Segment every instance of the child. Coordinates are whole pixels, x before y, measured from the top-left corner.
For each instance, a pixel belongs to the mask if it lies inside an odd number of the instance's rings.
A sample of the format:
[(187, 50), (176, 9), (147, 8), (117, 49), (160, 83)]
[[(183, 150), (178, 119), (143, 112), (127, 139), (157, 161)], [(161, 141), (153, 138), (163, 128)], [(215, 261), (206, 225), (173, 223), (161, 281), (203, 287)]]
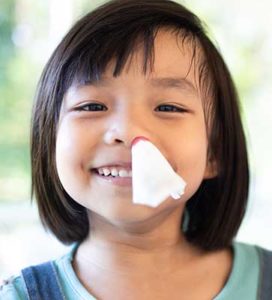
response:
[[(0, 299), (202, 299), (272, 299), (272, 254), (259, 247), (233, 241), (244, 215), (248, 196), (249, 175), (246, 144), (241, 122), (235, 88), (228, 70), (221, 56), (207, 36), (198, 18), (184, 7), (172, 1), (158, 0), (113, 0), (101, 6), (78, 21), (63, 39), (51, 57), (42, 74), (33, 111), (32, 134), (32, 190), (37, 202), (42, 223), (54, 233), (59, 240), (66, 244), (74, 244), (70, 253), (49, 263), (24, 269), (21, 275), (12, 277), (1, 289)], [(178, 200), (168, 197), (159, 205), (153, 206), (132, 203), (132, 162), (131, 145), (135, 139), (142, 136), (147, 139), (160, 151), (176, 173), (187, 183), (184, 192)], [(149, 164), (148, 157), (138, 163)], [(158, 165), (152, 172), (160, 174)]]

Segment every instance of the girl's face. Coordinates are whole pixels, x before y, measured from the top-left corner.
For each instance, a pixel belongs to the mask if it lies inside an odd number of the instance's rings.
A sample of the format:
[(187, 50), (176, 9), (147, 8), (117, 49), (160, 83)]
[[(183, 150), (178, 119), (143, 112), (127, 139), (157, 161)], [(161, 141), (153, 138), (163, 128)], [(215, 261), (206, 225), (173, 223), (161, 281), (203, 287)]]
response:
[[(198, 77), (197, 71), (191, 65), (192, 49), (178, 41), (175, 34), (165, 30), (160, 30), (154, 43), (155, 58), (153, 71), (145, 76), (142, 72), (142, 50), (137, 51), (126, 65), (120, 76), (115, 78), (112, 75), (114, 63), (109, 65), (100, 82), (90, 85), (70, 87), (64, 97), (58, 126), (56, 148), (56, 161), (58, 174), (64, 188), (73, 199), (92, 212), (97, 214), (114, 223), (131, 223), (146, 220), (165, 210), (174, 209), (182, 206), (196, 191), (204, 178), (212, 176), (207, 160), (207, 136), (202, 101), (196, 81)], [(170, 197), (159, 206), (155, 208), (142, 205), (136, 205), (132, 203), (132, 186), (117, 186), (98, 177), (90, 169), (105, 165), (109, 162), (116, 161), (131, 162), (131, 141), (137, 136), (145, 136), (160, 150), (175, 170), (187, 183), (184, 193), (180, 200), (174, 200)]]

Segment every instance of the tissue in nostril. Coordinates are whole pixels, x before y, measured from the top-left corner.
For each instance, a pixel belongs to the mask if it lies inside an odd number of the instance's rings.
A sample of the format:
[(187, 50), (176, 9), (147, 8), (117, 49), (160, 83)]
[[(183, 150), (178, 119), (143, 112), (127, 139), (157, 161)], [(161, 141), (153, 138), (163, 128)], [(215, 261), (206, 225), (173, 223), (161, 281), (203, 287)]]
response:
[(133, 203), (147, 205), (153, 207), (157, 207), (170, 196), (174, 199), (179, 199), (184, 192), (186, 184), (182, 177), (177, 174), (157, 147), (144, 137), (136, 137), (132, 143), (132, 185)]

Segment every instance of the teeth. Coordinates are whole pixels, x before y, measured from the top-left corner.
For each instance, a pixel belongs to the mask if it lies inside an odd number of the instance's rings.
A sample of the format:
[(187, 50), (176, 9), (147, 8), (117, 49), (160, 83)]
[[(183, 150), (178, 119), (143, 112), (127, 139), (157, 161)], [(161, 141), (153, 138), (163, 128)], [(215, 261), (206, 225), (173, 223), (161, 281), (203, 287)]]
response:
[(117, 169), (113, 168), (112, 170), (111, 168), (111, 175), (115, 177), (118, 176), (118, 172)]
[(98, 171), (100, 175), (104, 175), (107, 176), (111, 173), (109, 169), (105, 168), (101, 168), (99, 169), (98, 170)]
[(99, 168), (98, 171), (100, 175), (108, 176), (110, 175), (114, 177), (132, 177), (132, 170), (129, 171), (124, 169), (110, 168)]

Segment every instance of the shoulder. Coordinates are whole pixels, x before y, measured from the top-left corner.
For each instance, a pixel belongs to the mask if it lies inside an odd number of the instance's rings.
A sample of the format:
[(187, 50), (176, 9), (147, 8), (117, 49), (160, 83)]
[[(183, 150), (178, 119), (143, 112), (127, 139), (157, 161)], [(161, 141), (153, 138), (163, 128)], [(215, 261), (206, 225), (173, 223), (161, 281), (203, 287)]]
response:
[(255, 267), (258, 271), (258, 293), (262, 295), (263, 293), (267, 294), (268, 293), (272, 300), (272, 251), (257, 245), (252, 245), (241, 243), (236, 243), (235, 247), (237, 252), (238, 250), (241, 254), (240, 257), (243, 256), (244, 265), (248, 265), (247, 271), (252, 273), (255, 261)]
[(261, 280), (267, 280), (271, 282), (271, 293), (272, 291), (272, 251), (261, 247), (260, 246), (256, 246), (257, 251), (259, 256), (261, 276), (260, 275)]
[(234, 248), (238, 253), (238, 251), (246, 258), (250, 257), (251, 256), (257, 256), (258, 258), (260, 267), (262, 267), (264, 263), (265, 264), (270, 267), (272, 268), (272, 250), (267, 249), (257, 245), (253, 245), (239, 242), (235, 242), (234, 244)]
[(27, 299), (27, 295), (25, 291), (24, 281), (20, 275), (15, 275), (1, 282), (0, 289), (0, 300), (22, 300)]
[(253, 287), (254, 285), (254, 289), (257, 289), (260, 277), (261, 267), (261, 260), (257, 246), (245, 243), (239, 242), (235, 242), (233, 245), (233, 256), (232, 277), (236, 280), (233, 280), (241, 284)]
[[(47, 262), (28, 267), (22, 270), (20, 274), (13, 276), (7, 279), (2, 282), (0, 281), (0, 300), (22, 300), (29, 299), (26, 286), (30, 278), (31, 277), (31, 281), (35, 280), (38, 278), (42, 278), (42, 280), (38, 282), (42, 283), (45, 278), (47, 283), (54, 282), (46, 279), (52, 269), (47, 269), (49, 262), (53, 269), (55, 275), (54, 277), (60, 285), (64, 282), (59, 282), (59, 276), (64, 278), (63, 272), (63, 268), (68, 268), (69, 265), (73, 257), (73, 254), (77, 246), (78, 245), (74, 245), (69, 252), (54, 260)], [(35, 269), (35, 274), (31, 272)], [(50, 280), (52, 277), (50, 274)], [(29, 275), (34, 275), (30, 277), (29, 276)]]
[(260, 256), (265, 252), (269, 252), (269, 250), (267, 250), (257, 245), (254, 245), (242, 242), (237, 242), (237, 241), (233, 243), (233, 245), (234, 253), (241, 259), (245, 260), (246, 261), (251, 258), (251, 259), (255, 258), (255, 260), (260, 262)]
[(271, 263), (272, 257), (272, 251), (271, 249), (267, 249), (259, 246), (255, 246), (256, 249), (258, 253), (261, 258), (261, 259), (265, 259), (266, 261)]
[[(264, 272), (263, 265), (263, 253), (267, 253), (268, 250), (266, 250), (258, 246), (236, 241), (232, 245), (232, 267), (225, 285), (221, 291), (214, 300), (237, 299), (272, 299), (271, 292), (272, 277), (267, 273)], [(272, 265), (266, 264), (266, 267), (272, 272)], [(262, 298), (264, 295), (269, 295), (270, 298)], [(270, 254), (269, 260), (272, 261)]]
[(272, 250), (266, 249), (258, 245), (253, 245), (241, 242), (234, 242), (233, 247), (234, 251), (237, 256), (239, 256), (239, 259), (245, 261), (243, 262), (247, 263), (254, 260), (258, 265), (261, 270), (264, 266), (264, 263), (268, 269), (268, 267), (272, 269)]

